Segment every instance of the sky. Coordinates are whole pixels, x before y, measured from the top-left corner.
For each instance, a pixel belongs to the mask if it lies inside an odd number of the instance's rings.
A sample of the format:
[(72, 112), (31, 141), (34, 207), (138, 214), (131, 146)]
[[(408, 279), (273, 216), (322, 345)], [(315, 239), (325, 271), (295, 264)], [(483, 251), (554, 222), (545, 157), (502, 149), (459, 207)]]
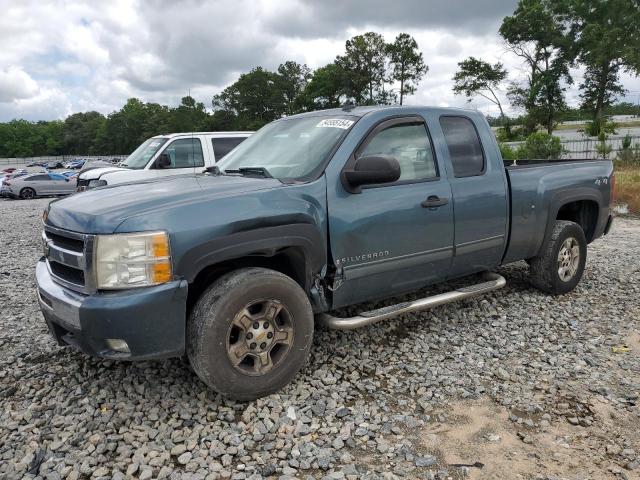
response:
[[(325, 65), (344, 52), (345, 40), (370, 30), (381, 33), (389, 43), (401, 32), (408, 32), (416, 39), (429, 69), (415, 94), (406, 99), (407, 104), (472, 107), (493, 115), (497, 110), (487, 101), (475, 98), (469, 105), (466, 98), (452, 94), (452, 78), (460, 61), (471, 55), (490, 62), (502, 62), (510, 72), (510, 79), (516, 81), (523, 76), (521, 61), (507, 50), (497, 33), (503, 17), (513, 12), (516, 0), (403, 0), (392, 2), (385, 0), (160, 0), (58, 1), (0, 0), (0, 102), (0, 121), (22, 118), (33, 120), (62, 119), (75, 112), (95, 110), (105, 114), (119, 109), (129, 97), (175, 106), (188, 93), (209, 107), (213, 95), (256, 66), (274, 69), (286, 60), (294, 60), (314, 68)], [(637, 103), (640, 93), (640, 79), (623, 74), (622, 82), (630, 92), (625, 100)], [(579, 101), (577, 88), (582, 72), (574, 69), (575, 84), (567, 90), (568, 103), (575, 104)]]

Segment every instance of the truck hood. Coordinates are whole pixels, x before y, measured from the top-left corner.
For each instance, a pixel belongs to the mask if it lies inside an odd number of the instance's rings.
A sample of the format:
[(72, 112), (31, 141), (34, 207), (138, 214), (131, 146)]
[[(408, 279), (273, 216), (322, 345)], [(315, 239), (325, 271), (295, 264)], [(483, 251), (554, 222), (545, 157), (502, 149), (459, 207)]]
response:
[(122, 222), (130, 217), (147, 215), (160, 212), (168, 207), (185, 206), (195, 203), (209, 202), (217, 198), (234, 196), (267, 189), (279, 188), (284, 186), (279, 180), (273, 179), (230, 176), (185, 175), (132, 183), (98, 188), (73, 195), (50, 203), (47, 219), (47, 223), (63, 229), (84, 233), (106, 234), (113, 233)]
[(128, 170), (120, 167), (102, 167), (100, 168), (91, 168), (80, 173), (80, 178), (84, 180), (89, 180), (98, 179), (102, 175), (108, 173), (119, 171)]

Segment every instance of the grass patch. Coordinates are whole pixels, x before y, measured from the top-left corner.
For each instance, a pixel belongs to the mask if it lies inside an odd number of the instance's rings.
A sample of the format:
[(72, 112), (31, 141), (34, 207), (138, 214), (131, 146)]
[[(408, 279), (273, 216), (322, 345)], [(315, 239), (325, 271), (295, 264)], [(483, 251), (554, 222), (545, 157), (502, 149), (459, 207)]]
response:
[(630, 213), (636, 214), (640, 214), (640, 167), (620, 166), (622, 167), (616, 167), (615, 171), (616, 175), (617, 203), (622, 204), (627, 204)]

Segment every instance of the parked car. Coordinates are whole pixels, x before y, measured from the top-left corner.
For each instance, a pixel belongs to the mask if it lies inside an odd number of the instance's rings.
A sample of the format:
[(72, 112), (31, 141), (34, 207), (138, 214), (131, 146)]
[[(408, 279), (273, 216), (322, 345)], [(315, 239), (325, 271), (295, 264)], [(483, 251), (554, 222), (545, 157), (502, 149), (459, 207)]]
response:
[[(330, 328), (348, 330), (407, 313), (475, 296), (504, 287), (506, 280), (492, 270), (501, 265), (527, 259), (533, 286), (554, 296), (572, 291), (583, 276), (588, 244), (611, 229), (615, 179), (611, 160), (518, 161), (518, 165), (505, 165), (489, 125), (479, 111), (408, 106), (345, 108), (295, 115), (272, 122), (236, 148), (207, 175), (190, 176), (96, 189), (51, 203), (44, 213), (45, 256), (37, 263), (36, 272), (40, 306), (50, 331), (61, 345), (69, 345), (101, 358), (136, 360), (186, 355), (195, 371), (207, 385), (229, 397), (246, 400), (277, 391), (297, 374), (311, 349), (315, 318)], [(328, 313), (343, 307), (402, 294), (430, 284), (481, 273), (483, 280), (469, 279), (467, 286), (344, 318)]]
[(81, 169), (85, 162), (85, 160), (83, 159), (75, 159), (64, 164), (64, 168), (71, 169)]
[(3, 169), (2, 172), (2, 173), (9, 174), (7, 173), (12, 173), (17, 169), (14, 167), (8, 167), (10, 168)]
[(29, 172), (25, 169), (17, 169), (13, 168), (11, 172), (2, 172), (0, 173), (0, 177), (7, 178), (14, 176), (18, 176), (23, 174), (27, 174)]
[(78, 192), (100, 186), (111, 185), (129, 182), (136, 182), (160, 177), (199, 173), (212, 166), (239, 144), (250, 136), (252, 132), (214, 132), (212, 133), (178, 133), (153, 137), (147, 140), (122, 162), (115, 166), (109, 166), (81, 173), (78, 180)]
[(59, 161), (52, 161), (45, 164), (44, 167), (48, 169), (57, 169), (64, 168), (63, 165), (63, 163)]
[(30, 199), (42, 196), (53, 196), (68, 195), (75, 192), (75, 182), (61, 174), (45, 172), (41, 173), (30, 174), (4, 181), (3, 185), (8, 187), (7, 195), (13, 198)]
[(0, 197), (9, 197), (9, 187), (5, 186), (4, 182), (12, 179), (13, 178), (17, 178), (28, 174), (27, 170), (22, 169), (18, 169), (10, 173), (0, 173)]

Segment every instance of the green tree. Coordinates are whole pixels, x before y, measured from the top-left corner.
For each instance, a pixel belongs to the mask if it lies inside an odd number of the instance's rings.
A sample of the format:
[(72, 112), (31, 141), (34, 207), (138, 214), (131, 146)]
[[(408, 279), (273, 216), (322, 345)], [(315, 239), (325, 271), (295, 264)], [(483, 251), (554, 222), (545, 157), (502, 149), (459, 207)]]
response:
[(271, 72), (260, 67), (256, 67), (248, 73), (240, 75), (239, 79), (213, 98), (214, 110), (226, 110), (234, 113), (237, 117), (237, 124), (239, 128), (252, 130), (260, 128), (267, 123), (280, 117), (287, 112), (287, 101), (282, 87), (281, 76), (275, 72)]
[(63, 135), (64, 151), (68, 154), (83, 154), (100, 153), (96, 151), (95, 140), (98, 132), (102, 125), (106, 120), (103, 115), (94, 111), (89, 112), (72, 114), (64, 120), (64, 137)]
[(611, 104), (617, 95), (624, 91), (619, 79), (620, 72), (625, 71), (640, 75), (640, 3), (636, 0), (568, 0), (558, 3), (557, 9), (565, 20), (577, 60), (587, 68), (581, 86), (583, 106), (592, 112), (593, 121), (597, 126), (602, 123), (605, 108)]
[[(181, 103), (176, 109), (170, 109), (168, 127), (171, 132), (187, 132), (202, 131), (206, 130), (209, 120), (204, 104), (196, 101), (192, 96), (186, 96), (181, 99)], [(152, 108), (148, 103), (146, 109), (148, 113)], [(161, 112), (155, 111), (156, 115)]]
[[(55, 120), (48, 122), (43, 122), (42, 128), (44, 129), (45, 135), (45, 142), (46, 146), (44, 150), (40, 155), (60, 155), (64, 154), (64, 122), (59, 120)], [(101, 125), (105, 125), (103, 121)]]
[(277, 71), (281, 78), (281, 86), (286, 103), (286, 113), (289, 115), (297, 113), (304, 109), (304, 102), (303, 93), (307, 85), (312, 77), (312, 73), (309, 67), (305, 64), (300, 64), (294, 61), (287, 61), (278, 67)]
[(347, 82), (346, 78), (347, 74), (339, 64), (335, 63), (331, 63), (314, 71), (313, 74), (302, 95), (303, 100), (309, 109), (319, 109), (340, 107), (341, 99), (345, 94), (345, 86)]
[(418, 83), (429, 70), (428, 66), (424, 62), (422, 53), (419, 51), (417, 42), (413, 37), (406, 33), (400, 33), (396, 38), (393, 43), (388, 44), (386, 48), (391, 68), (391, 79), (400, 83), (400, 88), (399, 93), (401, 106), (405, 96), (415, 93)]
[(524, 144), (519, 147), (515, 154), (516, 158), (521, 159), (540, 159), (544, 160), (561, 158), (562, 155), (565, 151), (558, 137), (542, 132), (535, 132), (528, 136)]
[(507, 78), (507, 71), (500, 62), (492, 64), (472, 56), (458, 63), (458, 69), (453, 78), (454, 83), (453, 90), (454, 94), (463, 94), (469, 99), (475, 95), (479, 95), (497, 106), (500, 112), (500, 117), (504, 124), (505, 117), (504, 110), (497, 94), (501, 83)]
[(560, 17), (555, 11), (555, 2), (551, 0), (519, 0), (517, 7), (513, 14), (504, 18), (499, 31), (511, 51), (523, 60), (527, 68), (527, 78), (524, 85), (514, 84), (508, 93), (513, 105), (524, 108), (527, 114), (525, 120), (525, 132), (530, 133), (536, 131), (538, 123), (545, 125), (548, 133), (552, 133), (557, 115), (566, 108), (564, 97), (565, 88), (562, 84), (571, 82), (568, 67), (571, 59), (569, 43)]
[(362, 35), (354, 36), (345, 43), (345, 55), (337, 57), (335, 62), (343, 71), (345, 75), (344, 82), (344, 92), (347, 97), (354, 100), (356, 104), (374, 104), (381, 95), (386, 98), (386, 94), (382, 94), (386, 77), (386, 45), (383, 36), (374, 32), (368, 32)]

